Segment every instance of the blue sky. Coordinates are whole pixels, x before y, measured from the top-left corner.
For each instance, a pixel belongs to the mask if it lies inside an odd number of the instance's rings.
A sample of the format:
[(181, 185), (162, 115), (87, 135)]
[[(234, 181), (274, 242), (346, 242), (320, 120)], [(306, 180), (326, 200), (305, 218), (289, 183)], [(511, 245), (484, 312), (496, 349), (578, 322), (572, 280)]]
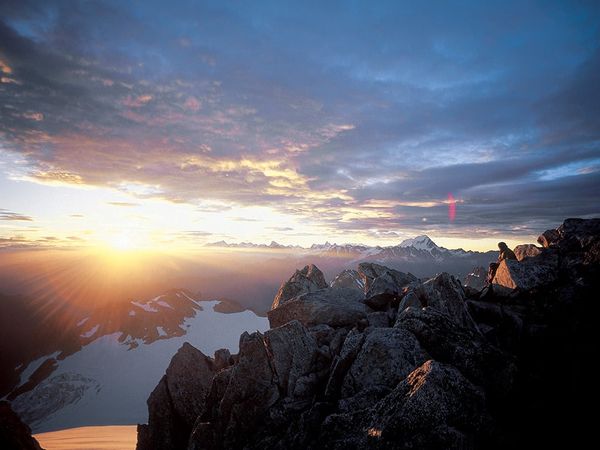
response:
[[(600, 8), (597, 2), (180, 2), (124, 1), (40, 2), (8, 0), (0, 5), (0, 191), (0, 238), (27, 240), (25, 230), (37, 227), (40, 234), (57, 237), (116, 235), (123, 221), (166, 244), (190, 231), (189, 239), (278, 241), (303, 244), (326, 239), (388, 243), (420, 232), (475, 248), (467, 239), (527, 239), (571, 216), (591, 217), (600, 214)], [(88, 209), (113, 210), (101, 227)], [(32, 189), (39, 185), (42, 207), (26, 200)], [(448, 218), (448, 194), (457, 200), (455, 221)], [(172, 227), (158, 219), (166, 214), (178, 218)], [(72, 216), (81, 215), (81, 225), (71, 223)]]

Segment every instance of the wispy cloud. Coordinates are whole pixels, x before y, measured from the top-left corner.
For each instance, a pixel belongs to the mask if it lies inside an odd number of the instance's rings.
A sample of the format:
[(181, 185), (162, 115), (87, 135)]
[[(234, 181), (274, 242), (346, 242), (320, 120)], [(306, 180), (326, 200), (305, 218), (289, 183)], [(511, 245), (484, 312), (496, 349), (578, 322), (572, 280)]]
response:
[(27, 215), (17, 213), (0, 208), (0, 220), (7, 221), (33, 221), (33, 218)]

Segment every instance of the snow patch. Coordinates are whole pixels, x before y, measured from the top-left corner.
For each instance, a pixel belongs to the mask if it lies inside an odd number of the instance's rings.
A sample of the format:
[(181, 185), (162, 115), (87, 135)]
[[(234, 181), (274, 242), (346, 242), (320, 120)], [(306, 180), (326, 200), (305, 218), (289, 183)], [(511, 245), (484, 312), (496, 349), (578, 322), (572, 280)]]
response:
[(98, 330), (100, 326), (101, 325), (97, 324), (91, 329), (86, 332), (81, 334), (80, 336), (84, 338), (89, 338), (93, 336)]
[(130, 310), (132, 311), (129, 311), (129, 316), (132, 317), (136, 315), (136, 312), (134, 310)]
[(30, 376), (41, 366), (43, 362), (50, 358), (56, 358), (60, 354), (60, 350), (51, 354), (43, 356), (29, 363), (25, 369), (20, 375), (19, 386), (20, 386), (29, 380)]
[(161, 300), (156, 303), (161, 306), (168, 308), (173, 309), (174, 309), (170, 304), (162, 300)]
[(86, 318), (81, 319), (77, 324), (78, 327), (81, 326), (89, 320), (89, 317), (84, 317)]
[(150, 304), (152, 302), (146, 303), (146, 304), (134, 301), (133, 300), (132, 304), (139, 307), (145, 311), (156, 313), (154, 312), (159, 312), (159, 310), (155, 308)]

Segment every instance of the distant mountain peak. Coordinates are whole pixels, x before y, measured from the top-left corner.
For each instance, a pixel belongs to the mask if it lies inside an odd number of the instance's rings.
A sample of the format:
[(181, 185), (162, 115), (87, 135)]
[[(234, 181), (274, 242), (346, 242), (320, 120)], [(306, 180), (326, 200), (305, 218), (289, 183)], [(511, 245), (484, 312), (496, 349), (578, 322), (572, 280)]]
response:
[(419, 249), (426, 250), (430, 250), (436, 248), (440, 248), (426, 235), (421, 235), (416, 237), (402, 241), (399, 245), (399, 247), (413, 247)]

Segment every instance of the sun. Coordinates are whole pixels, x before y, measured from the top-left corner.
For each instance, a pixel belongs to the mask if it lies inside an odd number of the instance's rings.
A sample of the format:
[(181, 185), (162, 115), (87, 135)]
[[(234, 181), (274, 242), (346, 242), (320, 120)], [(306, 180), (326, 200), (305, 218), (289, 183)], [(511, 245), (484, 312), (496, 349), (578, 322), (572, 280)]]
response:
[(117, 250), (123, 251), (132, 250), (136, 248), (135, 240), (128, 234), (123, 233), (115, 236), (110, 239), (109, 243), (111, 247)]

